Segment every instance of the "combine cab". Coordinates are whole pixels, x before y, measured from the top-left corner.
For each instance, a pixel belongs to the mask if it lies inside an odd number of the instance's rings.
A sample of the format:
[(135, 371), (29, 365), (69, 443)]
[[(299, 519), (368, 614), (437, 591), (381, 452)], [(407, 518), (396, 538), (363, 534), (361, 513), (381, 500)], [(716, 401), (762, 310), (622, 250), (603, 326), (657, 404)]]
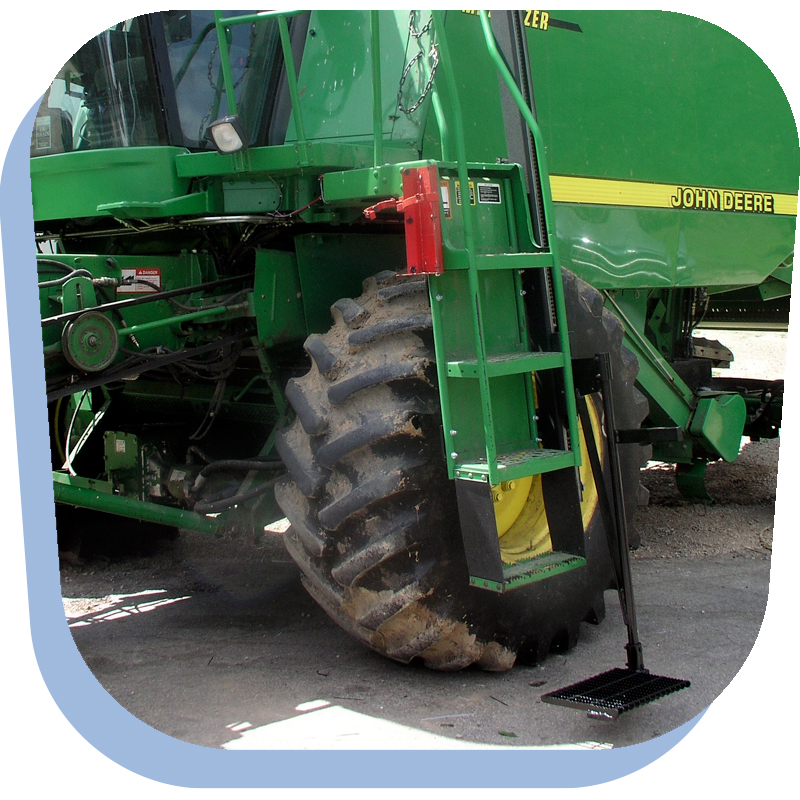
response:
[[(603, 591), (618, 584), (603, 474), (609, 474), (607, 400), (615, 408), (622, 512), (630, 519), (639, 496), (638, 469), (651, 455), (675, 463), (682, 490), (701, 496), (706, 462), (737, 457), (741, 438), (778, 435), (783, 383), (713, 378), (711, 368), (733, 360), (725, 345), (694, 335), (696, 327), (773, 327), (787, 325), (800, 158), (795, 124), (782, 91), (762, 62), (739, 41), (714, 26), (677, 14), (597, 12), (169, 11), (127, 20), (89, 40), (60, 70), (38, 111), (31, 144), (31, 174), (56, 503), (211, 533), (257, 531), (285, 516), (292, 524), (284, 539), (310, 593), (335, 621), (364, 644), (393, 659), (451, 671), (472, 664), (498, 671), (575, 643), (581, 621), (603, 618)], [(595, 357), (608, 353), (611, 373), (602, 393)]]

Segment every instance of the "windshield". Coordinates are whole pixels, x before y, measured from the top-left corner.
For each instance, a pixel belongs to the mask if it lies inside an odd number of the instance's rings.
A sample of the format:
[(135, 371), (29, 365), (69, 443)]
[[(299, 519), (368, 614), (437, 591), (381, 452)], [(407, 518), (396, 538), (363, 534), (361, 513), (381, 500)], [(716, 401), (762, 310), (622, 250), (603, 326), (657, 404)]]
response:
[[(31, 145), (31, 156), (118, 147), (176, 145), (194, 149), (214, 149), (207, 135), (209, 123), (229, 114), (213, 11), (167, 11), (160, 14), (128, 20), (110, 28), (86, 43), (57, 74), (37, 113)], [(274, 110), (285, 82), (277, 21), (263, 18), (255, 23), (230, 25), (229, 50), (237, 112), (251, 144), (276, 144)], [(225, 11), (226, 18), (253, 13), (245, 11)], [(289, 116), (286, 110), (281, 124), (284, 129)]]
[[(229, 113), (224, 87), (220, 54), (212, 11), (165, 12), (162, 16), (181, 126), (186, 146), (193, 148), (213, 148), (206, 135), (208, 124)], [(277, 24), (273, 19), (250, 24), (232, 25), (230, 29), (229, 51), (236, 107), (246, 127), (251, 143), (259, 140), (265, 110), (271, 107), (266, 95), (269, 90), (279, 42)], [(225, 11), (226, 18), (253, 13), (248, 11)]]
[(145, 41), (143, 18), (136, 18), (118, 24), (89, 41), (65, 64), (48, 90), (37, 113), (31, 147), (31, 156), (114, 147), (162, 145), (167, 143), (157, 95), (153, 89), (156, 85), (150, 50)]

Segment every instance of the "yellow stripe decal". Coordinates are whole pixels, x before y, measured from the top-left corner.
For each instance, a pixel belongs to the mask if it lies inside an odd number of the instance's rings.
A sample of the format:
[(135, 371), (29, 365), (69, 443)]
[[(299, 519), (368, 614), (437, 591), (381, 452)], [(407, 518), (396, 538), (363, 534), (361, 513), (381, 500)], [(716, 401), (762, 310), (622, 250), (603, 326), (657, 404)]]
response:
[(736, 213), (796, 216), (798, 208), (798, 195), (723, 188), (601, 179), (551, 175), (550, 179), (553, 202), (673, 209), (722, 211)]

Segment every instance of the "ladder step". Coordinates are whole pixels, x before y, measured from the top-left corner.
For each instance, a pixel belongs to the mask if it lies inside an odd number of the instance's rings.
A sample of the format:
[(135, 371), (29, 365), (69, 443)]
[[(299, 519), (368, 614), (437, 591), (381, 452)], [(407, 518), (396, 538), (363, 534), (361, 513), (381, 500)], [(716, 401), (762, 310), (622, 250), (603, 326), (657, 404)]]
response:
[(546, 579), (558, 574), (582, 567), (586, 565), (586, 559), (577, 555), (561, 552), (550, 552), (534, 558), (503, 567), (503, 584), (478, 577), (470, 576), (470, 585), (492, 591), (501, 592), (509, 591), (529, 583)]
[(508, 253), (488, 255), (475, 255), (476, 269), (481, 270), (514, 269), (544, 268), (552, 267), (554, 263), (552, 253), (548, 252), (538, 253)]
[[(488, 377), (494, 377), (532, 372), (558, 368), (563, 368), (565, 363), (563, 353), (557, 352), (524, 352), (491, 356), (486, 359), (486, 369)], [(474, 379), (478, 377), (478, 364), (476, 359), (447, 362), (447, 373), (449, 377)]]
[(557, 470), (575, 466), (575, 457), (572, 451), (545, 449), (533, 447), (497, 455), (497, 470), (491, 470), (486, 462), (456, 464), (455, 475), (456, 479), (462, 479), (496, 483)]

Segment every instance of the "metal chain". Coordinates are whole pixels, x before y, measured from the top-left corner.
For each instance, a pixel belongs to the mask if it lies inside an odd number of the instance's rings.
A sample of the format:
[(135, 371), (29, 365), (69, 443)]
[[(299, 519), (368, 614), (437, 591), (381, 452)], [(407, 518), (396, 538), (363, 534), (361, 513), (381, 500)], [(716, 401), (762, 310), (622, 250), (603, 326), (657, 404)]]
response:
[(418, 109), (426, 99), (431, 90), (439, 62), (439, 55), (435, 42), (431, 39), (431, 46), (427, 56), (431, 61), (429, 78), (421, 94), (414, 104), (407, 108), (403, 105), (402, 96), (403, 86), (413, 66), (426, 55), (419, 40), (426, 33), (430, 31), (433, 20), (432, 15), (428, 21), (420, 30), (416, 30), (415, 21), (416, 12), (412, 10), (409, 15), (409, 32), (411, 36), (420, 46), (420, 51), (407, 63), (400, 80), (397, 97), (398, 108), (402, 113), (409, 115)]
[(433, 20), (432, 15), (420, 31), (417, 31), (415, 27), (415, 19), (416, 11), (412, 10), (409, 15), (409, 31), (412, 37), (418, 40), (421, 36), (429, 31), (432, 25)]
[[(242, 82), (250, 66), (251, 59), (256, 31), (256, 25), (251, 23), (250, 32), (250, 41), (246, 60), (238, 80), (234, 82), (233, 88), (236, 89)], [(219, 89), (213, 76), (213, 64), (220, 45), (217, 41), (213, 46), (208, 65), (207, 75), (209, 83), (215, 92)]]
[[(250, 39), (246, 62), (237, 81), (234, 82), (233, 89), (238, 88), (247, 73), (250, 66), (251, 59), (256, 33), (256, 26), (253, 22), (250, 27)], [(219, 42), (217, 41), (212, 48), (207, 69), (207, 79), (214, 92), (218, 92), (218, 86), (213, 76), (213, 69), (214, 63), (219, 47)], [(212, 99), (209, 109), (201, 120), (198, 136), (198, 142), (202, 142), (206, 130), (206, 126), (211, 120), (211, 112), (213, 108), (214, 101)]]

